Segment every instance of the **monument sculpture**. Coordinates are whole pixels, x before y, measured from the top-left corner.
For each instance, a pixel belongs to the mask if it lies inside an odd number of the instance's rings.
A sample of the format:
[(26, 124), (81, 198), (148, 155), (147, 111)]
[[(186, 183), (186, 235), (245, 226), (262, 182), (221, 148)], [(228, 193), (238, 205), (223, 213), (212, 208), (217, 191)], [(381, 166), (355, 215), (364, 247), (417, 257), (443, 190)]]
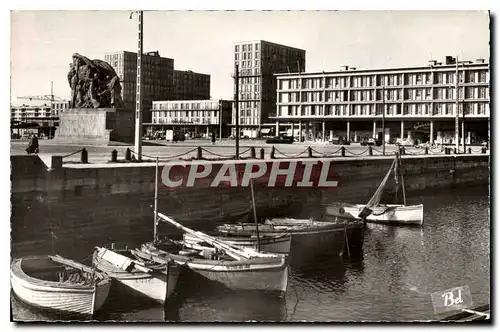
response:
[(54, 138), (64, 141), (74, 141), (88, 143), (92, 140), (96, 144), (108, 144), (112, 141), (132, 142), (134, 135), (134, 123), (133, 110), (125, 108), (121, 95), (121, 87), (120, 80), (112, 66), (103, 60), (93, 60), (74, 52), (67, 77), (71, 92), (70, 108), (60, 113), (60, 123)]
[(121, 97), (121, 87), (119, 79), (113, 67), (104, 61), (100, 60), (91, 60), (77, 53), (74, 53), (72, 63), (70, 63), (70, 69), (68, 73), (68, 80), (71, 90), (71, 95), (70, 108), (123, 108), (124, 106)]

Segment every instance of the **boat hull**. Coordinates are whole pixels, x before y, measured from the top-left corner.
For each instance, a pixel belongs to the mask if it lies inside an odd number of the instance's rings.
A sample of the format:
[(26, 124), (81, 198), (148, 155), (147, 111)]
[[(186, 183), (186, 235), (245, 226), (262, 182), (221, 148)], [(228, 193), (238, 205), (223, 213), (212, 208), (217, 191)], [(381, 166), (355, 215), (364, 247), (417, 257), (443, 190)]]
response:
[(208, 279), (221, 284), (232, 290), (253, 290), (275, 292), (282, 296), (285, 294), (288, 284), (288, 266), (285, 254), (270, 258), (256, 258), (231, 261), (220, 260), (200, 259), (164, 252), (149, 244), (145, 244), (141, 248), (144, 252), (153, 256), (158, 260), (167, 259), (171, 259), (180, 265), (184, 265), (194, 272)]
[[(388, 224), (408, 225), (421, 226), (423, 223), (423, 205), (410, 205), (406, 206), (402, 205), (389, 205), (381, 205), (371, 208), (373, 211), (366, 219), (367, 222)], [(343, 207), (345, 212), (344, 214), (358, 219), (358, 216), (365, 206), (364, 204), (358, 204), (353, 206), (347, 206)]]
[[(272, 253), (288, 254), (290, 251), (292, 237), (288, 234), (277, 234), (279, 235), (267, 236), (265, 237), (261, 236), (260, 243), (260, 251)], [(230, 237), (220, 236), (215, 238), (238, 248), (252, 248), (257, 250), (259, 245), (258, 244), (257, 238), (247, 237)], [(200, 241), (199, 239), (192, 235), (188, 234), (184, 234), (184, 240), (188, 243), (196, 243)]]
[(13, 261), (11, 269), (11, 285), (15, 294), (19, 299), (28, 304), (43, 309), (77, 315), (92, 316), (102, 307), (108, 296), (112, 281), (108, 278), (92, 286), (79, 286), (63, 285), (57, 282), (32, 282), (32, 278), (26, 276), (21, 267), (23, 257)]
[[(303, 219), (294, 219), (287, 218), (283, 219), (274, 219), (259, 227), (259, 233), (265, 236), (269, 236), (286, 233), (292, 236), (291, 250), (293, 255), (300, 254), (308, 254), (313, 256), (319, 252), (334, 255), (342, 256), (345, 250), (346, 238), (346, 232), (349, 233), (350, 225), (344, 223), (322, 222), (314, 221)], [(241, 224), (239, 225), (225, 225), (218, 228), (221, 233), (225, 233), (229, 235), (233, 234), (238, 236), (255, 234), (255, 225), (249, 224)]]
[[(123, 270), (117, 267), (108, 261), (100, 257), (96, 251), (93, 257), (93, 262), (97, 269), (105, 273), (122, 286), (130, 290), (133, 294), (151, 299), (161, 304), (165, 303), (167, 299), (173, 295), (178, 282), (180, 272), (180, 268), (178, 265), (170, 263), (167, 271), (160, 271), (153, 273), (147, 273), (137, 270), (129, 272)], [(115, 251), (119, 253), (121, 251)]]

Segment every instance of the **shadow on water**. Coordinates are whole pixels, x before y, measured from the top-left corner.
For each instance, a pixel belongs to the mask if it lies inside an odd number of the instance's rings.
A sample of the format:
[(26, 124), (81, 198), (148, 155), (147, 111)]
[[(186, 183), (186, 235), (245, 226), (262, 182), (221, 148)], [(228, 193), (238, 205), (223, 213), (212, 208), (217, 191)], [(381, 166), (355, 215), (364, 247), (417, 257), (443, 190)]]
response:
[(269, 293), (258, 291), (237, 291), (228, 289), (224, 285), (210, 280), (190, 270), (184, 269), (176, 291), (179, 297), (176, 297), (177, 305), (181, 307), (179, 311), (179, 316), (181, 321), (189, 321), (193, 322), (200, 321), (208, 322), (221, 321), (246, 321), (250, 320), (265, 321), (283, 321), (286, 317), (286, 313), (285, 298), (280, 298), (274, 293)]

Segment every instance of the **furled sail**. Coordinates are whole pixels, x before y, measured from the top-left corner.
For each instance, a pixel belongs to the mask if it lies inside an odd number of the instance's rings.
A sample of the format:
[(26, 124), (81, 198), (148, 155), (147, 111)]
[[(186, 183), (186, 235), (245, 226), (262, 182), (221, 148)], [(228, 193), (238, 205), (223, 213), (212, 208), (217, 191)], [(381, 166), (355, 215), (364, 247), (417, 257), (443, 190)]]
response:
[(395, 159), (392, 164), (390, 168), (379, 186), (374, 194), (358, 216), (359, 218), (364, 219), (370, 215), (373, 212), (371, 208), (379, 204), (382, 196), (383, 190), (396, 163), (396, 159)]

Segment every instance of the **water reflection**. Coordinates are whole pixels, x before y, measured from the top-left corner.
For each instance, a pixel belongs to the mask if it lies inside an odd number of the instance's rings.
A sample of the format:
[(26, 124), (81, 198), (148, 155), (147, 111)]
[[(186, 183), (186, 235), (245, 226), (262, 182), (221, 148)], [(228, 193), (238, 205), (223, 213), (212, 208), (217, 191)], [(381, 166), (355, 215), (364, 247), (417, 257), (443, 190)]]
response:
[[(292, 261), (289, 279), (289, 288), (284, 300), (258, 292), (241, 292), (231, 291), (215, 283), (195, 281), (183, 276), (180, 280), (176, 296), (169, 300), (165, 309), (155, 303), (136, 300), (119, 294), (111, 294), (96, 319), (103, 321), (245, 321), (249, 320), (266, 321), (331, 321), (426, 320), (435, 319), (429, 293), (436, 291), (464, 285), (469, 285), (475, 305), (490, 303), (490, 230), (488, 188), (469, 188), (459, 191), (455, 190), (442, 192), (437, 195), (434, 191), (412, 195), (410, 203), (424, 203), (424, 224), (422, 228), (367, 224), (362, 254), (356, 257), (320, 255)], [(12, 312), (15, 319), (32, 320), (59, 320), (67, 317), (55, 316), (24, 305), (12, 296)], [(58, 242), (58, 251), (63, 252), (70, 258), (83, 258), (90, 252), (64, 242)], [(139, 244), (150, 235), (128, 233), (128, 228), (126, 234), (112, 240)], [(26, 254), (37, 254), (37, 247), (28, 245), (24, 247)], [(85, 238), (83, 247), (95, 245)], [(110, 238), (103, 236), (98, 241), (109, 242)], [(299, 251), (294, 257), (308, 257)], [(37, 240), (35, 234), (30, 240)], [(50, 249), (50, 242), (44, 246)]]

